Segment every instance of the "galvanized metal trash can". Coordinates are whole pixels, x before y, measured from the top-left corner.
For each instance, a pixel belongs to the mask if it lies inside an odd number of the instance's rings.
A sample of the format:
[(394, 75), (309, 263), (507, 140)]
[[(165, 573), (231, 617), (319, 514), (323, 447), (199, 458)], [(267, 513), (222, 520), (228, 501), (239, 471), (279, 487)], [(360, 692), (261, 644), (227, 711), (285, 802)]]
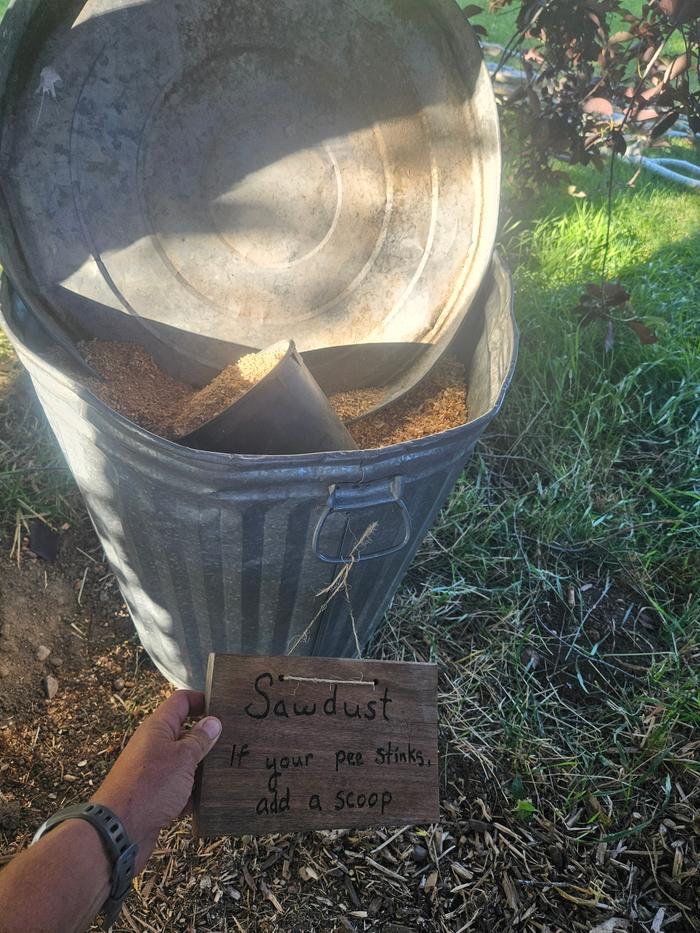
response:
[[(145, 648), (175, 684), (202, 688), (208, 652), (352, 654), (369, 639), (478, 437), (500, 406), (514, 366), (516, 343), (508, 275), (499, 260), (488, 275), (499, 216), (500, 158), (497, 107), (476, 37), (453, 0), (283, 0), (270, 4), (255, 0), (13, 0), (0, 27), (0, 258), (11, 281), (3, 282), (2, 316), (82, 493)], [(244, 351), (292, 337), (325, 391), (385, 384), (428, 369), (461, 332), (461, 351), (470, 367), (470, 423), (446, 433), (379, 450), (269, 457), (228, 455), (191, 450), (156, 437), (114, 412), (49, 361), (41, 313), (72, 335), (139, 342), (172, 375), (200, 385)], [(341, 590), (330, 599), (328, 588), (352, 557), (354, 562)]]
[[(423, 439), (376, 450), (272, 457), (226, 455), (189, 450), (153, 435), (120, 416), (41, 356), (41, 334), (22, 335), (21, 304), (5, 279), (2, 295), (2, 322), (30, 376), (51, 425), (81, 491), (143, 645), (164, 675), (177, 686), (202, 689), (208, 652), (286, 653), (315, 618), (309, 637), (296, 647), (297, 653), (351, 657), (356, 651), (351, 615), (361, 644), (366, 644), (387, 609), (417, 549), (458, 478), (478, 438), (500, 408), (513, 372), (517, 349), (510, 276), (498, 257), (456, 346), (469, 366), (471, 421), (467, 425)], [(325, 607), (327, 589), (369, 525), (377, 529), (358, 555), (347, 582)]]

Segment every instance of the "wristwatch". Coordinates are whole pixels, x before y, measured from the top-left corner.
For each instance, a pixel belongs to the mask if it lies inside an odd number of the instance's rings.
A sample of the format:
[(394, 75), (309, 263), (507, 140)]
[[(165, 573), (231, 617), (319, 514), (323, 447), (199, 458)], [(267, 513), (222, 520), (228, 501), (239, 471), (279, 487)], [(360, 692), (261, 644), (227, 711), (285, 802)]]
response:
[(68, 819), (81, 819), (87, 821), (99, 832), (112, 866), (109, 895), (102, 909), (105, 927), (108, 931), (114, 923), (130, 890), (134, 874), (135, 862), (138, 846), (131, 843), (120, 819), (108, 808), (100, 804), (87, 802), (74, 805), (60, 811), (48, 819), (39, 827), (32, 840), (31, 845), (35, 844), (49, 831)]

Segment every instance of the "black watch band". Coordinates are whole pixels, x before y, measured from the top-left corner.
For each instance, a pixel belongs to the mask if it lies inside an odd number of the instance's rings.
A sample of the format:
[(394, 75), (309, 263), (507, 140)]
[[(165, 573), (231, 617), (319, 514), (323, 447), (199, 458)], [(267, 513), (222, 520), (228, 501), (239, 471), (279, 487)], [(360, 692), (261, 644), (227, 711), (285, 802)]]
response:
[(130, 890), (134, 874), (135, 862), (138, 846), (131, 843), (122, 822), (108, 807), (95, 803), (82, 803), (65, 808), (48, 819), (39, 827), (32, 840), (32, 846), (47, 832), (69, 819), (82, 819), (91, 824), (98, 832), (103, 842), (112, 865), (109, 896), (102, 909), (105, 917), (105, 926), (109, 929), (115, 921)]

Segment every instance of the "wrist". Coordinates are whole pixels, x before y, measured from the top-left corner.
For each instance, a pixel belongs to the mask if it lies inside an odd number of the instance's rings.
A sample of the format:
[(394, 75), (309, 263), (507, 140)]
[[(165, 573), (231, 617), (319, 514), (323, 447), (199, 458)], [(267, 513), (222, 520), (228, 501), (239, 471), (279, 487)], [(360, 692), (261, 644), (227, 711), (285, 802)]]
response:
[(140, 814), (132, 796), (105, 788), (101, 788), (90, 798), (90, 802), (104, 806), (113, 812), (123, 823), (130, 841), (138, 846), (137, 865), (137, 874), (141, 870), (152, 850), (158, 833), (150, 831), (147, 820)]
[(0, 871), (0, 929), (9, 933), (25, 933), (39, 931), (62, 933), (87, 929), (109, 897), (111, 884), (111, 865), (99, 833), (84, 820), (70, 818), (57, 825), (15, 857)]
[(89, 856), (90, 862), (94, 867), (95, 878), (108, 892), (112, 867), (110, 859), (97, 829), (85, 820), (74, 818), (65, 820), (53, 829), (51, 833), (44, 836), (42, 840), (50, 840), (55, 843), (59, 841), (69, 851), (79, 850)]
[(83, 859), (87, 858), (91, 871), (90, 885), (94, 891), (95, 886), (104, 888), (104, 876), (100, 879), (95, 864), (95, 839), (82, 834), (80, 838), (76, 838), (79, 832), (77, 828), (64, 829), (62, 833), (55, 833), (50, 842), (46, 843), (45, 838), (53, 830), (71, 821), (83, 821), (96, 832), (109, 864), (109, 881), (102, 909), (105, 916), (105, 924), (109, 929), (113, 925), (131, 888), (136, 868), (137, 844), (132, 842), (124, 823), (110, 808), (95, 801), (74, 804), (59, 811), (44, 822), (37, 830), (32, 841), (31, 846), (44, 841), (44, 851), (51, 841), (59, 846), (61, 852), (79, 849), (91, 839), (91, 851), (82, 851)]

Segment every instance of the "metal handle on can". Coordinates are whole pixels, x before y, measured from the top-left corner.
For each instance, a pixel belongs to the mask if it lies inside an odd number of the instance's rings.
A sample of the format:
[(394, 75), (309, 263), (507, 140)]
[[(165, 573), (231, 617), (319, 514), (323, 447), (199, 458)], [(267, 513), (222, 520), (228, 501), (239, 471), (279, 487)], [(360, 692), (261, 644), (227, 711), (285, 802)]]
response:
[(349, 556), (333, 557), (324, 553), (320, 547), (320, 536), (327, 521), (334, 512), (346, 513), (363, 509), (386, 506), (399, 508), (403, 526), (403, 538), (400, 543), (374, 552), (362, 552), (354, 558), (354, 562), (359, 562), (386, 557), (398, 552), (409, 543), (412, 533), (412, 526), (410, 514), (402, 497), (404, 481), (401, 476), (391, 478), (358, 485), (340, 484), (330, 486), (327, 505), (315, 529), (312, 544), (314, 553), (321, 561), (332, 564), (345, 564), (349, 562)]

